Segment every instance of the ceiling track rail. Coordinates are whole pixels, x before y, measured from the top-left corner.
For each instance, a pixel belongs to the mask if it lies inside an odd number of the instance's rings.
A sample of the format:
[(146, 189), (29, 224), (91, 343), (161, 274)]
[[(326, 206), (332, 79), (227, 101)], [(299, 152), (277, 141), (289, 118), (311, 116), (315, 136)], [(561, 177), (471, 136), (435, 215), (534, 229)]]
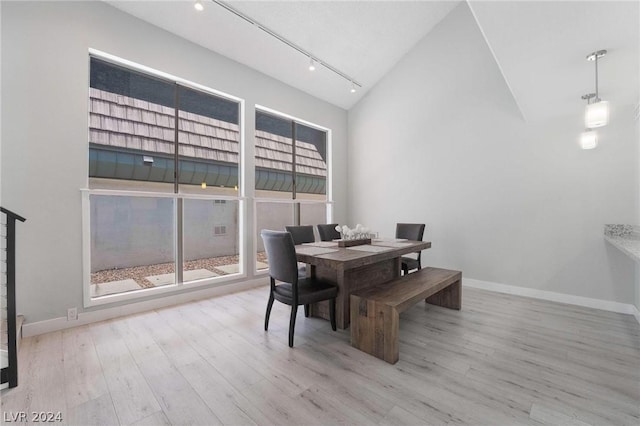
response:
[(225, 2), (217, 0), (212, 0), (212, 2), (218, 5), (266, 33), (281, 42), (317, 63), (332, 72), (346, 80), (355, 86), (362, 87), (362, 85), (352, 77), (332, 66), (315, 55), (289, 40), (257, 21), (245, 14), (234, 8)]

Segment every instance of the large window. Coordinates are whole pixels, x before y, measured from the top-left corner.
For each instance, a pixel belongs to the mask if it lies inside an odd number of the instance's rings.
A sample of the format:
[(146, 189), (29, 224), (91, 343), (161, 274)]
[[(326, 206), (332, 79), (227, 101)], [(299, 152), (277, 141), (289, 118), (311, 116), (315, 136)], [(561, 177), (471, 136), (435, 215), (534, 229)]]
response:
[(256, 113), (255, 180), (256, 198), (305, 199), (326, 202), (327, 157), (327, 132), (296, 121), (292, 119), (282, 117), (258, 109)]
[(147, 72), (99, 57), (90, 57), (89, 125), (89, 192), (86, 199), (89, 204), (90, 252), (90, 302), (119, 294), (176, 286), (194, 282), (213, 282), (221, 276), (242, 273), (239, 218), (242, 201), (238, 195), (240, 156), (240, 101), (164, 75)]
[(257, 237), (256, 270), (266, 269), (267, 265), (259, 232), (263, 229), (284, 230), (285, 225), (314, 225), (328, 221), (327, 187), (328, 165), (328, 130), (268, 111), (256, 109), (255, 162), (256, 226)]

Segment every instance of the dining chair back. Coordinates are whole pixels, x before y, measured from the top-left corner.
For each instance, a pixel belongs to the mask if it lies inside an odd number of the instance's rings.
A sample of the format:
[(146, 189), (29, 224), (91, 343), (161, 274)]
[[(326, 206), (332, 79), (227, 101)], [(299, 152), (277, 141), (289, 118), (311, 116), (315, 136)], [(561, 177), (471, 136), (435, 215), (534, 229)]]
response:
[(261, 233), (264, 243), (265, 250), (267, 254), (269, 270), (269, 275), (276, 280), (291, 283), (296, 282), (298, 277), (298, 270), (294, 244), (292, 236), (289, 232), (280, 232), (263, 230)]
[[(313, 230), (313, 226), (309, 225), (305, 225), (301, 226), (285, 226), (286, 231), (292, 235), (293, 241), (295, 245), (299, 245), (305, 243), (310, 243), (315, 242), (315, 236)], [(307, 275), (306, 264), (300, 263), (298, 266), (298, 273), (299, 277), (303, 278)]]
[(310, 243), (315, 241), (315, 237), (312, 225), (305, 225), (301, 226), (285, 226), (286, 231), (290, 233), (293, 238), (294, 244), (297, 245), (305, 243)]
[[(396, 228), (396, 238), (402, 238), (417, 241), (422, 241), (426, 224), (402, 223), (397, 223)], [(409, 273), (409, 271), (414, 269), (421, 270), (421, 251), (418, 252), (416, 252), (417, 256), (416, 258), (406, 256), (402, 256), (401, 261), (401, 268), (405, 275)]]
[(309, 308), (311, 304), (329, 299), (330, 317), (332, 329), (336, 331), (335, 306), (335, 300), (339, 289), (331, 283), (311, 277), (300, 278), (298, 274), (295, 248), (292, 236), (289, 232), (282, 232), (267, 230), (261, 230), (261, 236), (263, 240), (269, 266), (270, 284), (270, 293), (265, 318), (265, 331), (268, 330), (269, 319), (274, 299), (291, 306), (291, 311), (289, 329), (289, 346), (293, 347), (294, 333), (297, 310), (299, 305), (305, 305), (305, 316), (309, 316)]
[(335, 228), (339, 225), (337, 224), (318, 224), (317, 227), (319, 236), (321, 241), (330, 241), (342, 238), (340, 234)]

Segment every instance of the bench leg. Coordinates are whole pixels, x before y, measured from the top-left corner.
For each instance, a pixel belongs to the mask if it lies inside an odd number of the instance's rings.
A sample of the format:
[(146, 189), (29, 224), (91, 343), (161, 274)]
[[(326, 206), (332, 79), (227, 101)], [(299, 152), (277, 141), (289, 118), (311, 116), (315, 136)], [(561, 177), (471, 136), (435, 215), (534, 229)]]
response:
[(461, 281), (459, 280), (446, 287), (437, 293), (425, 299), (425, 302), (431, 304), (441, 306), (446, 308), (460, 310), (462, 301), (462, 292)]
[(399, 313), (394, 309), (384, 305), (352, 295), (350, 300), (351, 314), (351, 342), (352, 346), (360, 350), (392, 364), (395, 364), (399, 358)]

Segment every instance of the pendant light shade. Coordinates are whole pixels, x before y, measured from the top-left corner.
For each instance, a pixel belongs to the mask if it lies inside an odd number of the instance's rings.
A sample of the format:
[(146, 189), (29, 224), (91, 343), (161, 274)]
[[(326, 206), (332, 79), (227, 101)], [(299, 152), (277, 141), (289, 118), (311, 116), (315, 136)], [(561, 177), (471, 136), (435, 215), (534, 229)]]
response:
[(604, 126), (608, 124), (609, 120), (609, 102), (605, 101), (601, 101), (594, 103), (586, 105), (585, 114), (585, 126), (588, 128), (595, 128)]
[(580, 140), (580, 144), (581, 148), (587, 150), (596, 148), (598, 143), (596, 131), (592, 130), (587, 130), (581, 134)]

